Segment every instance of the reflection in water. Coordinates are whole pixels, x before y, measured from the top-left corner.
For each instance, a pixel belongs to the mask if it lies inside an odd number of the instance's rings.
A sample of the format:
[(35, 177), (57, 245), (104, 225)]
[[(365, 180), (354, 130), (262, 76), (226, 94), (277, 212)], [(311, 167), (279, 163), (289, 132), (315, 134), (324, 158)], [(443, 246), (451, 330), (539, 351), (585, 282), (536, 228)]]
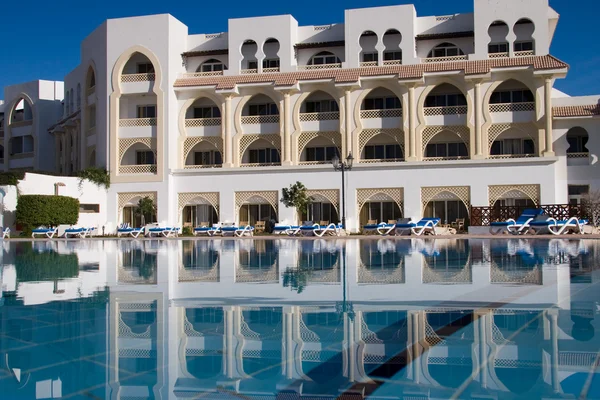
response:
[(139, 240), (6, 242), (1, 253), (0, 288), (0, 391), (6, 399), (41, 398), (164, 399), (168, 398), (327, 399), (354, 397), (401, 399), (406, 398), (600, 398), (598, 363), (600, 294), (597, 289), (600, 267), (599, 241), (503, 239), (485, 240), (397, 240), (388, 238), (380, 240)]

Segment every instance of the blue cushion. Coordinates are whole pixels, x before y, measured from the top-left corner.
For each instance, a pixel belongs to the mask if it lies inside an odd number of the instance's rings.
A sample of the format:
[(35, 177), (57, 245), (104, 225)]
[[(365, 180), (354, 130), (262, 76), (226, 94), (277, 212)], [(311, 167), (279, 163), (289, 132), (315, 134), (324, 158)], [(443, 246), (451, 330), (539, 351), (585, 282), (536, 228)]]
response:
[(312, 226), (301, 226), (300, 229), (303, 230), (313, 230), (317, 229), (317, 228), (311, 225)]
[(406, 224), (396, 224), (396, 228), (398, 229), (405, 228), (413, 228), (417, 226), (417, 224), (413, 223), (408, 223)]
[(83, 228), (72, 228), (64, 230), (66, 231), (64, 232), (68, 233), (79, 233), (85, 231), (85, 229)]
[(53, 230), (54, 229), (43, 228), (41, 229), (35, 229), (31, 231), (34, 233), (41, 233), (52, 232)]
[(233, 232), (239, 229), (237, 228), (239, 227), (232, 226), (234, 227), (225, 227), (221, 228), (222, 231), (229, 232)]

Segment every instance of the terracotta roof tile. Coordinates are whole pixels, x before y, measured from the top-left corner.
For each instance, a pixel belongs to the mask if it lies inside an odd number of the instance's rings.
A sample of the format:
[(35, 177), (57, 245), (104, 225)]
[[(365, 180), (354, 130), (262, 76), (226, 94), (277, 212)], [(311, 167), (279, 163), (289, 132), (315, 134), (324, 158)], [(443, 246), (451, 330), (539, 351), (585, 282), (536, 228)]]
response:
[(591, 105), (565, 106), (553, 107), (553, 116), (558, 118), (563, 117), (578, 117), (593, 116), (600, 115), (600, 104), (595, 104)]
[(492, 68), (504, 68), (530, 66), (537, 70), (562, 69), (568, 68), (568, 65), (552, 56), (534, 56), (465, 61), (460, 61), (406, 65), (401, 65), (344, 69), (313, 70), (283, 73), (253, 74), (233, 76), (218, 76), (187, 78), (180, 78), (175, 81), (174, 87), (215, 86), (219, 89), (233, 89), (236, 84), (251, 83), (271, 83), (288, 86), (303, 80), (328, 79), (341, 83), (350, 82), (356, 82), (363, 76), (397, 75), (399, 79), (417, 79), (422, 77), (424, 73), (462, 71), (467, 75), (476, 75), (489, 73)]

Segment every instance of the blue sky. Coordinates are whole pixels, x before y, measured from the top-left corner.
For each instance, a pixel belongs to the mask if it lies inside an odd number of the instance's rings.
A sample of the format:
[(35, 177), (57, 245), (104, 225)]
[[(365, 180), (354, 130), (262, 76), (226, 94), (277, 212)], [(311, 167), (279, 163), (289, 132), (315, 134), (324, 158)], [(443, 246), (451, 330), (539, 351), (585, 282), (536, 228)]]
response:
[[(313, 25), (343, 22), (343, 9), (412, 3), (416, 5), (418, 16), (473, 12), (473, 0), (349, 0), (341, 1), (305, 0), (298, 2), (274, 1), (251, 2), (238, 0), (203, 2), (184, 0), (163, 1), (147, 0), (142, 3), (118, 0), (86, 1), (65, 0), (61, 1), (31, 0), (27, 2), (9, 1), (3, 3), (3, 15), (0, 31), (2, 42), (0, 62), (0, 87), (37, 79), (60, 80), (79, 63), (79, 44), (85, 37), (106, 19), (147, 14), (170, 13), (187, 25), (190, 33), (213, 33), (227, 30), (227, 18), (285, 14), (291, 14), (303, 25)], [(598, 39), (598, 16), (600, 12), (600, 0), (550, 0), (550, 5), (561, 15), (550, 53), (571, 65), (570, 73), (566, 79), (557, 81), (556, 87), (572, 95), (600, 94), (600, 43)], [(223, 3), (230, 7), (222, 8)], [(0, 99), (4, 92), (0, 90)]]

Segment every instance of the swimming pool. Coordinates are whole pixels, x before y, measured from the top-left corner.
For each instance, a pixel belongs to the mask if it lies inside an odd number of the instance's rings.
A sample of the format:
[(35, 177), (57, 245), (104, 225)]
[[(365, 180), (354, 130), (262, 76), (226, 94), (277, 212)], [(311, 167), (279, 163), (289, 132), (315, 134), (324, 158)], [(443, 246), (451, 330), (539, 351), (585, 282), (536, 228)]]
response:
[(472, 398), (600, 398), (599, 356), (600, 338), (594, 334), (600, 322), (600, 240), (481, 239), (387, 239), (285, 240), (66, 240), (3, 243), (0, 284), (0, 399), (80, 398), (85, 399), (142, 399), (219, 398), (267, 399), (394, 398), (419, 399)]

